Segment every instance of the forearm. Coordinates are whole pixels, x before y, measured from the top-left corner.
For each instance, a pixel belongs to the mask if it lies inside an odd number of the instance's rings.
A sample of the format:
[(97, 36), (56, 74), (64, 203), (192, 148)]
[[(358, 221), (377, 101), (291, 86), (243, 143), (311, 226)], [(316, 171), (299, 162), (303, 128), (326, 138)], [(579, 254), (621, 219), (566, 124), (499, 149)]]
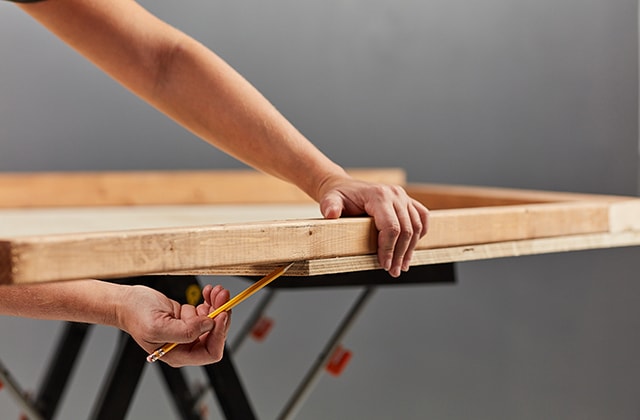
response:
[(27, 285), (14, 285), (0, 286), (0, 314), (4, 315), (43, 319), (82, 322), (97, 324), (102, 324), (119, 327), (117, 304), (123, 301), (124, 286), (109, 283), (96, 280), (79, 280), (73, 281)]
[(343, 170), (318, 150), (279, 113), (258, 91), (214, 53), (190, 37), (161, 21), (130, 0), (54, 0), (21, 7), (84, 56), (136, 94), (198, 136), (253, 167), (293, 183), (315, 199), (319, 199), (319, 188), (328, 178), (346, 176)]
[(160, 109), (204, 139), (233, 156), (256, 168), (295, 184), (312, 197), (319, 200), (318, 188), (328, 176), (345, 176), (344, 171), (331, 161), (314, 146), (265, 99), (257, 90), (214, 54), (190, 38), (185, 37), (173, 52), (154, 97), (148, 100)]
[(20, 6), (46, 27), (119, 82), (200, 137), (255, 168), (293, 183), (318, 202), (324, 218), (367, 214), (373, 217), (378, 234), (378, 257), (380, 264), (394, 276), (408, 269), (414, 248), (427, 230), (428, 211), (424, 205), (412, 199), (401, 187), (355, 181), (310, 143), (253, 87), (214, 53), (191, 38), (156, 18), (131, 0), (51, 0)]

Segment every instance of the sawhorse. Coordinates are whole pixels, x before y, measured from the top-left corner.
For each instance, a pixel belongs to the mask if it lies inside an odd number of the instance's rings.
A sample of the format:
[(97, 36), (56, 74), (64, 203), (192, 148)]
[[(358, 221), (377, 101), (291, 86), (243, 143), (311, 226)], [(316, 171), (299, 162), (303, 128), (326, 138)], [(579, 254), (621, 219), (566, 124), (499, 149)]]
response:
[[(224, 415), (227, 419), (253, 420), (257, 418), (232, 360), (232, 353), (238, 349), (254, 324), (262, 315), (277, 289), (306, 288), (348, 287), (361, 286), (363, 290), (324, 347), (281, 413), (278, 419), (288, 419), (293, 417), (319, 377), (324, 367), (345, 334), (372, 295), (373, 291), (380, 286), (418, 284), (455, 283), (455, 271), (453, 263), (447, 264), (416, 266), (398, 279), (391, 279), (387, 273), (381, 270), (305, 277), (282, 277), (270, 285), (268, 292), (257, 305), (232, 345), (228, 345), (220, 362), (202, 367)], [(124, 331), (119, 338), (109, 371), (89, 417), (92, 420), (112, 420), (125, 418), (137, 386), (146, 365), (146, 352)], [(33, 409), (33, 418), (47, 420), (54, 418), (63, 394), (91, 325), (78, 323), (67, 323), (61, 335), (45, 376), (35, 398), (27, 402)], [(203, 390), (190, 387), (180, 369), (173, 368), (164, 363), (158, 363), (176, 410), (182, 420), (201, 420), (202, 416), (198, 406)], [(148, 285), (182, 304), (188, 301), (187, 293), (195, 286), (200, 287), (196, 276), (145, 276), (118, 280), (119, 283)]]

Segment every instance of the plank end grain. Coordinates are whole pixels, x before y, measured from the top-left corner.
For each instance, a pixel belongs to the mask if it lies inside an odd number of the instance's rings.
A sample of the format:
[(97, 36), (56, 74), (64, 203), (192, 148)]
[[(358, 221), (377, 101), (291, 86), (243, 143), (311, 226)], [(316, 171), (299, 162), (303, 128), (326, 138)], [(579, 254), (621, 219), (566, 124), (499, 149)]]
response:
[(14, 258), (13, 253), (12, 246), (11, 242), (5, 241), (0, 241), (0, 285), (12, 284), (14, 279)]
[(610, 204), (609, 220), (610, 226), (610, 232), (614, 233), (628, 231), (640, 231), (640, 199), (631, 199), (617, 202)]

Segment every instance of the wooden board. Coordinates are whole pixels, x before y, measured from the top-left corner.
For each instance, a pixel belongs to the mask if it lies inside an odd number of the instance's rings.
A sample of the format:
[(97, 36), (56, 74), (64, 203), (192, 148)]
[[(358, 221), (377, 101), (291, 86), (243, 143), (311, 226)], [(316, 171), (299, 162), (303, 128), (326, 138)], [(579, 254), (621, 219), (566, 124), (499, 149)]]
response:
[(429, 202), (431, 209), (442, 209), (465, 208), (550, 203), (556, 203), (578, 201), (625, 201), (632, 197), (625, 197), (605, 195), (571, 193), (552, 191), (543, 191), (516, 189), (508, 188), (467, 186), (461, 185), (443, 185), (423, 183), (419, 184), (407, 184), (406, 188), (410, 195), (422, 202)]
[[(53, 198), (25, 201), (28, 193), (5, 195), (5, 203), (13, 202), (15, 208), (0, 209), (0, 283), (21, 283), (86, 278), (109, 278), (158, 273), (259, 274), (272, 265), (290, 261), (302, 262), (290, 274), (322, 274), (375, 268), (376, 233), (371, 219), (365, 217), (322, 220), (315, 206), (301, 203), (275, 204), (274, 194), (265, 194), (267, 204), (205, 205), (200, 203), (214, 200), (209, 197), (196, 205), (148, 206), (161, 197), (145, 198), (145, 206), (116, 206), (124, 196), (135, 197), (135, 191), (129, 191), (132, 183), (127, 183), (125, 196), (110, 187), (107, 201), (92, 196), (79, 204), (80, 197), (52, 202)], [(639, 243), (640, 221), (640, 198), (423, 184), (406, 186), (408, 191), (431, 208), (429, 234), (419, 242), (414, 264), (422, 264), (543, 252), (556, 252), (594, 247), (628, 246)], [(72, 202), (85, 206), (96, 201), (109, 207), (60, 207), (64, 203)], [(58, 208), (35, 208), (43, 201)], [(95, 176), (95, 190), (100, 191), (101, 177)], [(179, 173), (180, 181), (190, 184), (184, 173)], [(28, 179), (21, 186), (28, 189), (31, 184)], [(23, 191), (14, 184), (13, 191)]]
[(64, 234), (81, 234), (91, 232), (111, 232), (150, 229), (187, 227), (199, 227), (217, 224), (242, 223), (248, 222), (322, 218), (318, 206), (314, 203), (306, 204), (262, 204), (240, 205), (223, 204), (217, 205), (134, 206), (29, 208), (23, 209), (0, 209), (0, 236), (6, 238), (17, 238), (29, 236), (44, 236)]
[[(413, 259), (413, 265), (423, 265), (491, 259), (563, 252), (580, 251), (595, 249), (636, 246), (640, 245), (640, 231), (628, 231), (617, 233), (602, 233), (543, 238), (482, 244), (419, 250), (415, 251)], [(375, 270), (381, 268), (375, 255), (361, 255), (357, 256), (299, 261), (287, 272), (286, 276), (311, 276), (347, 272)], [(244, 266), (222, 267), (213, 267), (209, 269), (191, 270), (162, 274), (177, 275), (187, 274), (192, 275), (233, 275), (262, 276), (276, 269), (280, 264), (250, 264)]]
[[(0, 208), (99, 206), (209, 204), (288, 203), (308, 203), (313, 201), (295, 186), (270, 176), (252, 170), (226, 170), (224, 171), (150, 171), (128, 172), (18, 173), (8, 173), (0, 174)], [(357, 169), (349, 170), (350, 174), (358, 179), (402, 185), (405, 183), (405, 172), (400, 169)]]

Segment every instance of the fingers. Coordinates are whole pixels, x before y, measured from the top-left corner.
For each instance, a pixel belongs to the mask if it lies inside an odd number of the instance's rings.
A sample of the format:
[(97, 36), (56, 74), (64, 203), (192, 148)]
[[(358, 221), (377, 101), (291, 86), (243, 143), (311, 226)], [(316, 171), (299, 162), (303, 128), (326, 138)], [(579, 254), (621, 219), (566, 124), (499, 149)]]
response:
[[(210, 298), (211, 294), (214, 290), (214, 287), (210, 284), (206, 284), (201, 291), (205, 304), (210, 305), (212, 304)], [(222, 286), (215, 286), (219, 288)]]
[(324, 197), (320, 203), (320, 209), (323, 216), (327, 219), (335, 219), (340, 217), (342, 213), (344, 206), (342, 198), (339, 193), (335, 192), (331, 192)]
[(230, 314), (224, 311), (213, 320), (207, 319), (213, 323), (213, 328), (208, 331), (193, 342), (180, 345), (163, 357), (163, 361), (174, 367), (206, 365), (220, 361), (223, 355), (224, 347), (229, 329), (230, 323)]
[(402, 265), (402, 271), (408, 271), (415, 247), (416, 247), (418, 242), (426, 233), (428, 229), (428, 210), (418, 202), (413, 199), (411, 204), (408, 208), (413, 231), (409, 244), (403, 258)]
[(225, 289), (220, 286), (216, 286), (219, 290), (215, 290), (217, 288), (214, 288), (215, 291), (215, 297), (212, 292), (212, 296), (213, 308), (217, 308), (221, 306), (226, 303), (229, 299), (229, 291)]
[(378, 258), (382, 267), (389, 272), (391, 276), (398, 277), (402, 271), (408, 271), (414, 250), (420, 238), (426, 234), (428, 223), (428, 210), (420, 203), (408, 197), (404, 191), (398, 187), (394, 192), (395, 197), (391, 201), (393, 206), (385, 205), (380, 205), (371, 209), (370, 213), (374, 218), (376, 226), (379, 232), (378, 237)]
[(396, 277), (400, 275), (401, 271), (407, 271), (413, 249), (410, 246), (411, 242), (415, 244), (418, 240), (412, 240), (415, 236), (413, 226), (411, 220), (411, 215), (409, 209), (400, 207), (395, 209), (399, 225), (392, 254), (392, 261), (389, 271), (392, 276)]
[[(206, 330), (200, 332), (196, 337), (189, 341), (176, 341), (184, 343), (166, 355), (162, 360), (174, 367), (190, 365), (194, 366), (214, 363), (222, 359), (225, 344), (230, 325), (231, 314), (224, 311), (212, 320), (206, 316), (229, 300), (229, 292), (220, 286), (206, 285), (202, 291), (205, 302), (197, 307), (185, 305), (182, 310), (183, 319), (186, 326), (191, 321), (196, 322), (208, 322)], [(189, 319), (192, 315), (194, 319)]]
[(157, 322), (146, 336), (148, 341), (154, 343), (169, 343), (173, 342), (180, 343), (190, 343), (195, 341), (202, 335), (212, 330), (215, 326), (215, 321), (204, 316), (198, 316), (196, 308), (190, 305), (182, 305), (179, 318), (167, 317), (163, 317), (161, 321)]
[(380, 265), (394, 277), (398, 277), (402, 271), (408, 271), (414, 250), (420, 239), (426, 234), (428, 225), (428, 210), (424, 205), (410, 197), (402, 187), (350, 180), (344, 181), (341, 185), (333, 185), (320, 201), (320, 208), (324, 217), (328, 219), (344, 216), (351, 216), (360, 215), (365, 213), (373, 217), (378, 233), (378, 258)]
[(226, 312), (223, 312), (215, 318), (215, 325), (212, 331), (206, 336), (204, 346), (206, 352), (209, 356), (210, 360), (218, 361), (223, 357), (224, 344), (229, 330), (230, 322), (230, 314)]
[(399, 220), (393, 208), (382, 208), (376, 213), (371, 214), (374, 218), (374, 222), (378, 231), (378, 256), (379, 262), (383, 269), (390, 272), (391, 275), (394, 275), (395, 271), (392, 271), (394, 259), (394, 253), (401, 229)]
[(198, 305), (197, 310), (198, 315), (207, 315), (215, 310), (221, 306), (229, 300), (229, 291), (218, 285), (214, 287), (208, 284), (202, 289), (202, 293), (204, 300), (204, 304)]
[[(208, 313), (209, 313), (225, 304), (229, 299), (230, 295), (228, 290), (224, 289), (222, 286), (218, 285), (212, 288), (211, 287), (211, 292), (208, 297), (208, 298), (212, 304), (212, 306)], [(214, 319), (215, 322), (214, 332), (218, 333), (220, 331), (215, 331), (222, 324), (224, 327), (224, 333), (225, 337), (230, 325), (230, 321), (232, 310), (228, 310), (216, 316)]]
[[(209, 333), (205, 340), (205, 346), (209, 355), (215, 359), (219, 360), (222, 356), (222, 351), (230, 325), (231, 311), (230, 310), (221, 313), (214, 318), (214, 324), (213, 328)], [(202, 314), (207, 315), (223, 305), (229, 300), (229, 291), (218, 285), (214, 287), (207, 285), (203, 289), (203, 296), (207, 304), (208, 308), (197, 308)]]

